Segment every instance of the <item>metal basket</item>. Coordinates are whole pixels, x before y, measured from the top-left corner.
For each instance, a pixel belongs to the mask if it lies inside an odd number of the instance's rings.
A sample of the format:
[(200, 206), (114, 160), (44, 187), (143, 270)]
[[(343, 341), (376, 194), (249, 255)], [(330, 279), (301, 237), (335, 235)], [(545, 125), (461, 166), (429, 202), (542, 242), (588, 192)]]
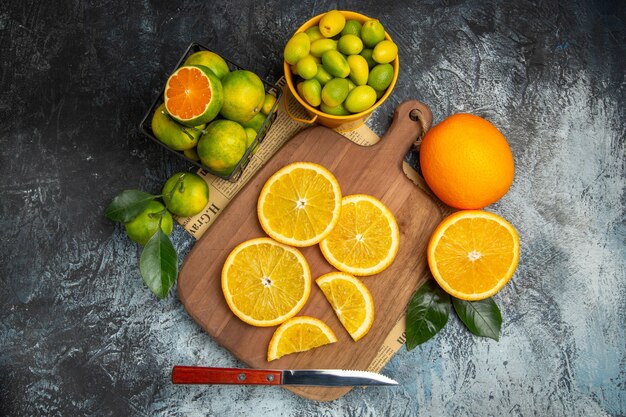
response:
[[(277, 88), (272, 84), (262, 79), (266, 93), (272, 93), (277, 99), (268, 115), (264, 121), (255, 138), (231, 173), (226, 175), (217, 172), (205, 166), (199, 162), (186, 157), (182, 151), (177, 151), (170, 148), (155, 137), (151, 127), (151, 122), (154, 112), (163, 102), (165, 85), (158, 96), (154, 101), (145, 115), (142, 119), (139, 126), (141, 131), (155, 142), (166, 149), (184, 159), (190, 163), (220, 178), (233, 182), (238, 180), (251, 159), (254, 149), (261, 143), (276, 117), (276, 108), (283, 90)], [(210, 51), (218, 54), (226, 61), (231, 71), (241, 69), (246, 69), (229, 60), (221, 54), (210, 49), (196, 42), (192, 42), (188, 47), (176, 65), (175, 69), (171, 73), (180, 67), (187, 57), (196, 52), (204, 50)], [(180, 125), (182, 130), (191, 128), (178, 123), (170, 117), (170, 119)]]

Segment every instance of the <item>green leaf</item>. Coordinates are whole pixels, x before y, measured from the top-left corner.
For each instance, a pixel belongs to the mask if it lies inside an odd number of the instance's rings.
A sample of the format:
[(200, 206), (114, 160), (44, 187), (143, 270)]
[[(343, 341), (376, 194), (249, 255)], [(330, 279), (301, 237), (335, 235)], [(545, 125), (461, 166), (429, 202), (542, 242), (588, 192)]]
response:
[(140, 257), (140, 270), (143, 280), (153, 293), (162, 299), (166, 297), (169, 290), (177, 279), (178, 269), (178, 260), (176, 251), (168, 236), (159, 227), (156, 232), (150, 239), (145, 246)]
[(445, 291), (443, 291), (433, 279), (429, 279), (414, 293), (407, 307), (406, 324), (406, 346), (408, 351), (425, 342), (430, 339), (435, 335), (444, 327), (447, 322), (451, 308), (450, 297)]
[(150, 201), (158, 197), (138, 190), (125, 190), (116, 196), (113, 200), (107, 207), (105, 211), (105, 216), (111, 220), (125, 223), (131, 221), (142, 212)]
[(455, 311), (461, 320), (472, 333), (477, 336), (492, 338), (497, 341), (499, 340), (502, 320), (501, 313), (495, 301), (491, 298), (478, 301), (468, 301), (457, 299), (453, 297), (452, 300)]

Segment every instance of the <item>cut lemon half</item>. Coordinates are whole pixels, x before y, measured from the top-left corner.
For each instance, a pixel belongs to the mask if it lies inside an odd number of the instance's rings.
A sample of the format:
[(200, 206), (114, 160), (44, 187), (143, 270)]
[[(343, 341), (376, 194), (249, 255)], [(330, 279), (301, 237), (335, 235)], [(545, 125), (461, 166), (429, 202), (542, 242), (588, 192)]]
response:
[(225, 299), (232, 312), (243, 321), (254, 326), (265, 327), (278, 325), (298, 313), (309, 297), (311, 288), (311, 278), (308, 263), (302, 254), (296, 249), (279, 243), (269, 238), (256, 238), (241, 243), (227, 257), (222, 270), (222, 288)]
[(269, 178), (262, 189), (258, 200), (257, 211), (259, 220), (262, 227), (269, 236), (282, 243), (299, 247), (311, 246), (319, 242), (329, 234), (338, 222), (341, 208), (341, 193), (339, 185), (332, 173), (320, 165), (307, 162), (296, 162), (283, 167)]
[(326, 238), (319, 243), (323, 255), (329, 263), (339, 270), (353, 275), (362, 276), (372, 275), (380, 272), (387, 268), (394, 260), (399, 247), (399, 231), (397, 223), (393, 215), (385, 205), (377, 199), (368, 195), (359, 194), (347, 196), (343, 198), (340, 218), (338, 224)]
[(454, 297), (465, 300), (481, 300), (496, 294), (511, 278), (518, 264), (520, 251), (518, 234), (511, 224), (496, 214), (479, 210), (458, 211), (442, 221), (433, 233), (429, 243), (427, 252), (429, 265), (434, 278), (445, 291)]
[(371, 294), (365, 285), (357, 278), (351, 275), (341, 272), (332, 272), (319, 277), (316, 282), (329, 302), (343, 326), (348, 332), (355, 342), (367, 334), (372, 326), (374, 319), (374, 303)]
[(268, 362), (292, 353), (307, 351), (317, 347), (336, 342), (337, 338), (331, 329), (323, 322), (319, 319), (307, 316), (299, 316), (290, 319), (278, 327), (270, 341), (268, 348), (268, 353), (267, 358)]

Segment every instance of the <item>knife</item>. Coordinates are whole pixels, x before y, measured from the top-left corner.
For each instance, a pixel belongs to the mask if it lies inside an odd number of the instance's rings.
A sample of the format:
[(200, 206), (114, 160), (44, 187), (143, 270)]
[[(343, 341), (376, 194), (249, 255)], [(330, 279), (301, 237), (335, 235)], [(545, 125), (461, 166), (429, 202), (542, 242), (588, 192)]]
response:
[(253, 385), (293, 385), (316, 386), (389, 386), (398, 385), (397, 381), (380, 374), (366, 371), (352, 370), (318, 369), (296, 370), (264, 370), (236, 368), (195, 367), (191, 366), (174, 366), (172, 370), (172, 383), (177, 384), (230, 384)]

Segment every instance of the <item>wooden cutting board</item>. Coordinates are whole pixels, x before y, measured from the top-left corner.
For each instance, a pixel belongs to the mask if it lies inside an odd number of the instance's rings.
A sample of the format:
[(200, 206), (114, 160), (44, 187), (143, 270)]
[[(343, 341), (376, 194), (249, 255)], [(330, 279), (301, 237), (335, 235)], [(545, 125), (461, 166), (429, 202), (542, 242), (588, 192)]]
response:
[[(435, 203), (406, 176), (402, 169), (402, 161), (409, 148), (422, 135), (422, 125), (428, 130), (432, 120), (431, 111), (418, 101), (408, 101), (397, 107), (391, 126), (379, 143), (370, 147), (359, 146), (332, 130), (319, 126), (302, 131), (284, 145), (250, 181), (229, 204), (219, 218), (195, 245), (182, 266), (178, 280), (179, 297), (190, 315), (218, 342), (244, 363), (254, 368), (285, 369), (333, 368), (366, 370), (392, 328), (403, 314), (414, 289), (426, 279), (427, 263), (425, 253), (429, 237), (443, 216)], [(258, 195), (266, 180), (281, 167), (296, 161), (309, 161), (323, 165), (335, 175), (341, 187), (343, 195), (362, 193), (373, 195), (387, 205), (397, 220), (401, 235), (398, 255), (390, 267), (379, 274), (361, 279), (371, 291), (375, 304), (375, 321), (369, 333), (358, 342), (354, 342), (342, 326), (318, 287), (313, 282), (310, 298), (299, 314), (317, 317), (329, 325), (338, 337), (336, 343), (306, 352), (288, 355), (270, 363), (266, 361), (267, 347), (275, 328), (257, 328), (240, 321), (228, 308), (221, 291), (221, 270), (226, 257), (235, 246), (248, 239), (265, 236), (257, 218), (256, 207)], [(332, 388), (320, 387), (289, 387), (293, 392), (306, 398), (325, 401), (338, 398), (349, 391), (349, 387)], [(309, 263), (313, 280), (323, 274), (333, 270), (316, 246), (300, 249)], [(210, 367), (220, 364), (202, 364)]]

